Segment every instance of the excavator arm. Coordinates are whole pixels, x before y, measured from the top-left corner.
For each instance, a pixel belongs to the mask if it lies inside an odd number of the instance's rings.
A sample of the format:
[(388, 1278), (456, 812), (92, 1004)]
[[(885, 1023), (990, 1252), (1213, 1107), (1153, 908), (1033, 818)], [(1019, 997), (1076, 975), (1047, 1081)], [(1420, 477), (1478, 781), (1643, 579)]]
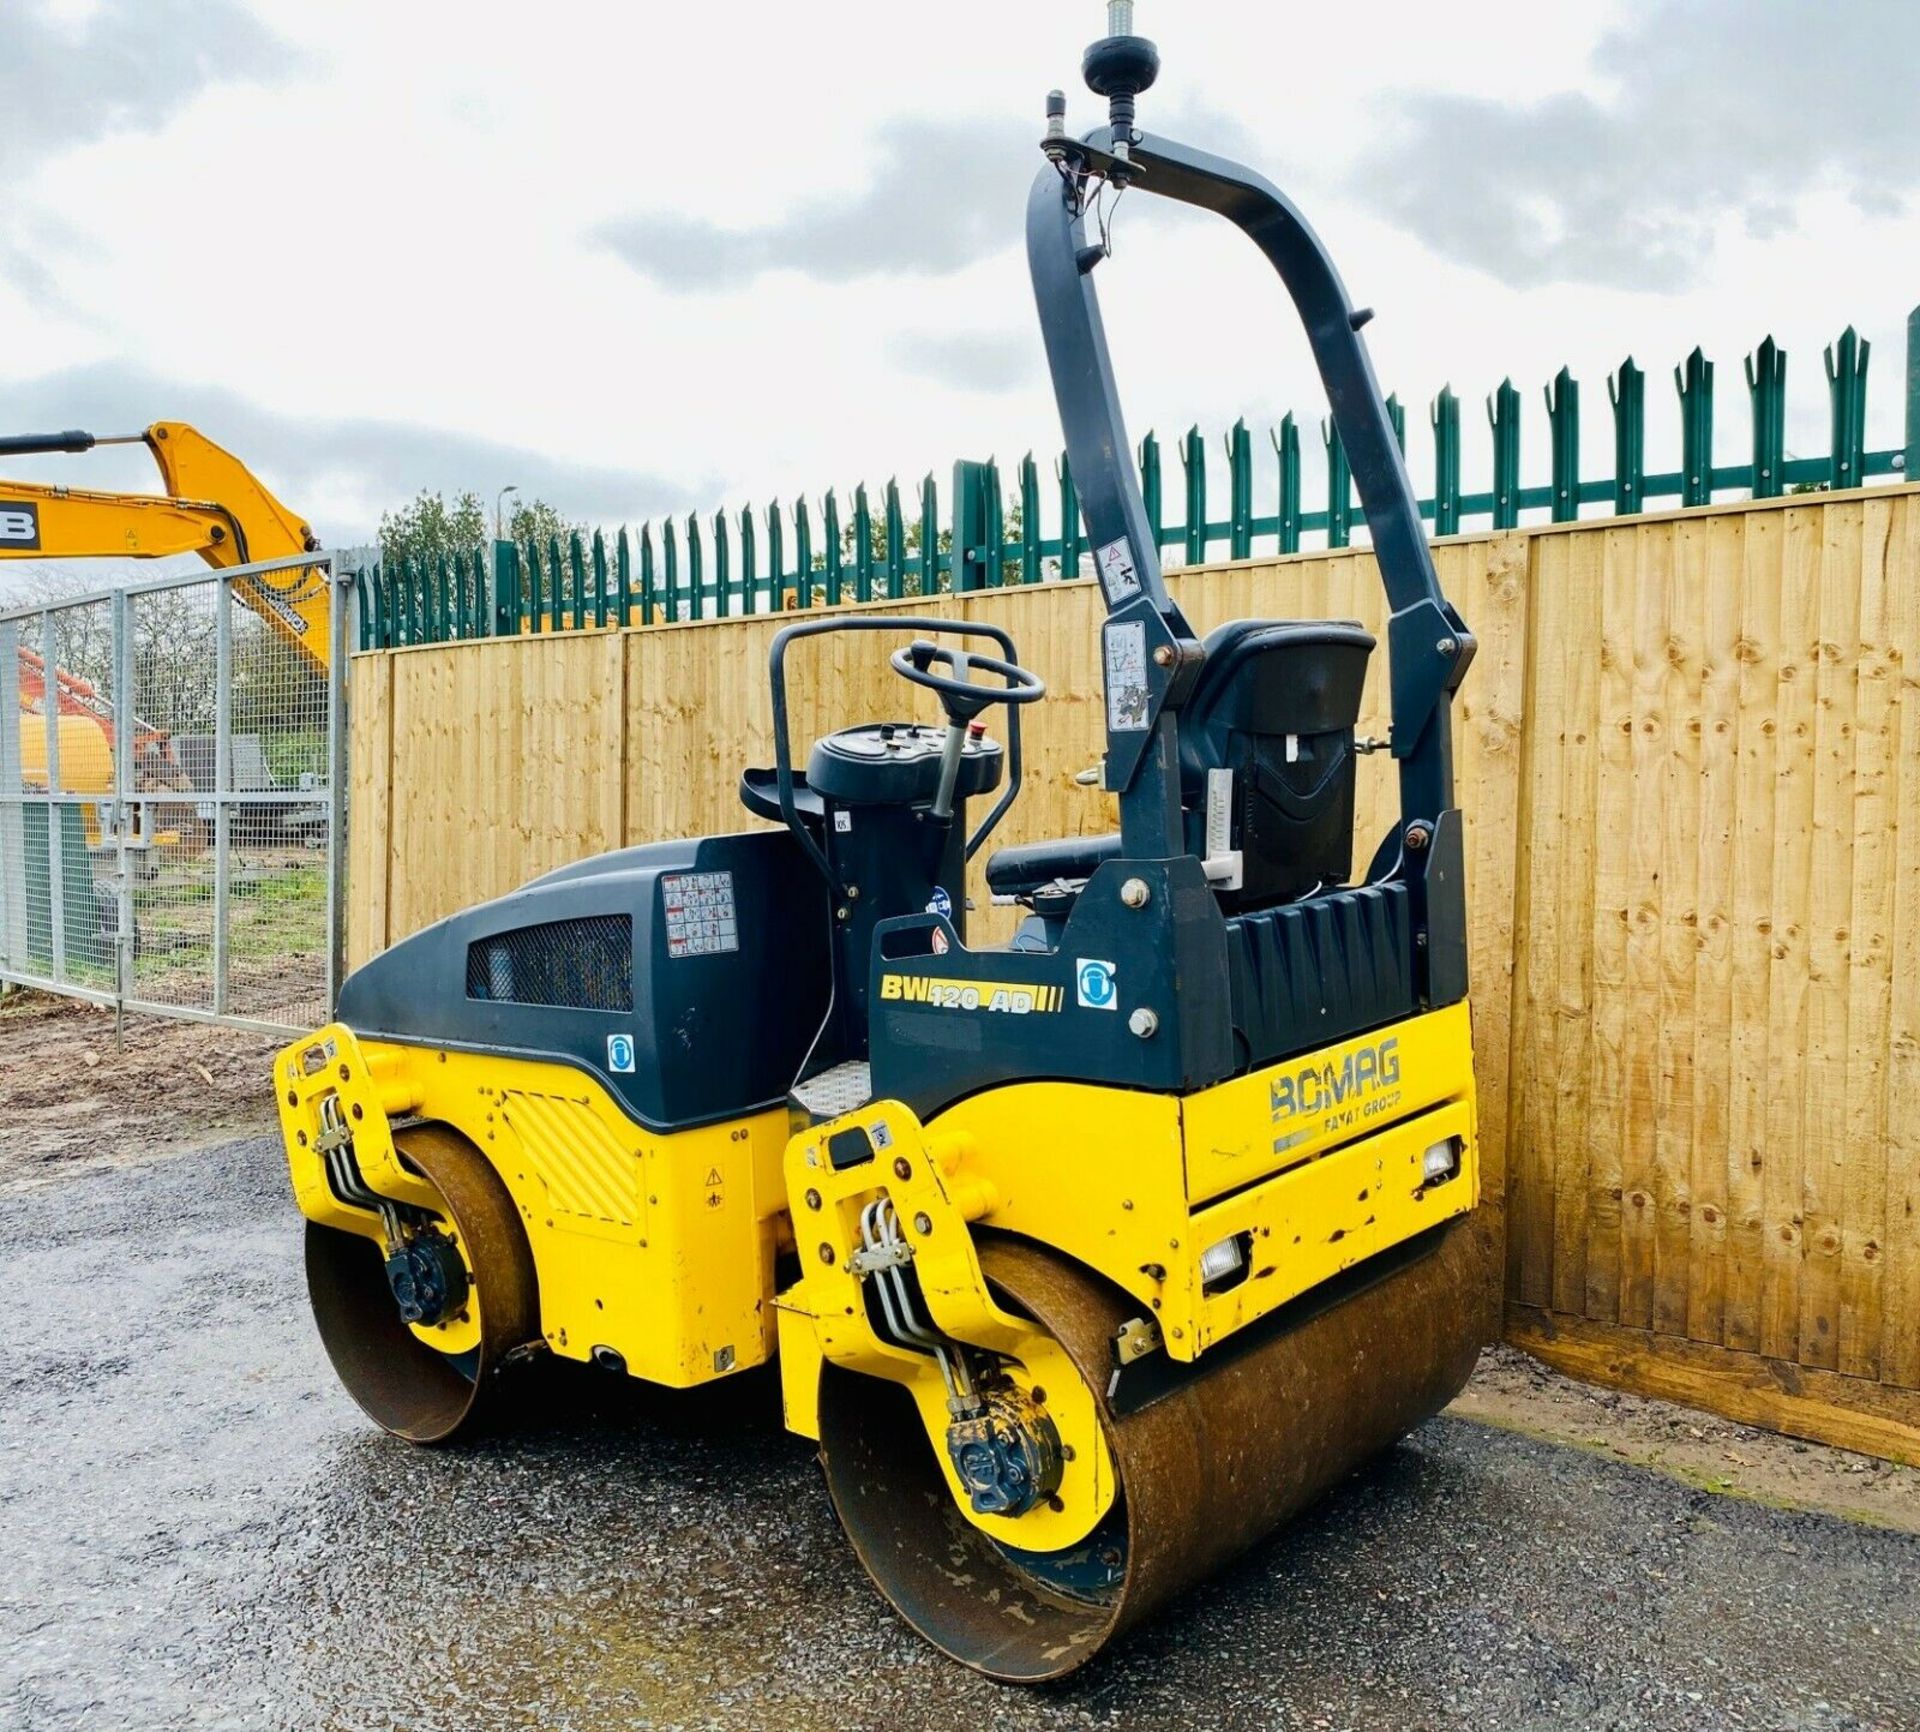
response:
[[(308, 525), (274, 496), (237, 458), (184, 422), (156, 422), (137, 435), (102, 437), (79, 431), (0, 438), (0, 456), (85, 452), (102, 445), (143, 443), (152, 454), (166, 490), (163, 495), (106, 492), (0, 480), (0, 558), (160, 557), (192, 552), (217, 569), (317, 552), (319, 544)], [(317, 572), (293, 567), (288, 571), (238, 580), (234, 593), (321, 669), (329, 662), (328, 591)]]

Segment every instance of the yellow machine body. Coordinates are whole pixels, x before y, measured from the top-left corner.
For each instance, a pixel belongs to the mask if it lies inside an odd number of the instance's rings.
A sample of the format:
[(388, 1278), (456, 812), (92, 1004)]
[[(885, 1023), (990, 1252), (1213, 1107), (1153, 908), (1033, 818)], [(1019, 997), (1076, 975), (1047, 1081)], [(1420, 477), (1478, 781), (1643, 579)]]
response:
[[(781, 1163), (789, 1126), (784, 1108), (725, 1123), (660, 1135), (633, 1122), (594, 1079), (570, 1066), (360, 1039), (335, 1023), (284, 1049), (274, 1065), (280, 1115), (297, 1203), (310, 1222), (380, 1240), (380, 1217), (341, 1201), (330, 1184), (321, 1148), (331, 1112), (350, 1128), (358, 1170), (375, 1193), (441, 1213), (441, 1199), (395, 1148), (395, 1121), (422, 1120), (451, 1127), (479, 1150), (507, 1189), (531, 1250), (537, 1276), (540, 1336), (552, 1353), (580, 1361), (617, 1353), (631, 1375), (681, 1389), (766, 1361), (774, 1350), (774, 1258), (786, 1232)], [(453, 1319), (415, 1334), (445, 1354), (463, 1352), (469, 1320)]]
[[(1019, 1235), (1075, 1260), (1137, 1301), (1140, 1314), (1119, 1354), (1159, 1352), (1185, 1364), (1325, 1282), (1474, 1208), (1479, 1195), (1470, 1017), (1464, 1002), (1183, 1097), (1075, 1083), (1024, 1083), (987, 1091), (923, 1124), (899, 1101), (879, 1101), (794, 1137), (787, 1152), (787, 1183), (803, 1277), (779, 1298), (782, 1373), (789, 1427), (818, 1438), (817, 1390), (826, 1363), (907, 1384), (936, 1444), (948, 1422), (940, 1370), (926, 1355), (901, 1350), (871, 1326), (855, 1258), (863, 1209), (884, 1194), (904, 1227), (931, 1320), (942, 1334), (1007, 1357), (1016, 1386), (1046, 1391), (1045, 1407), (1070, 1450), (1058, 1498), (1015, 1519), (971, 1511), (945, 1450), (936, 1450), (960, 1510), (989, 1536), (1028, 1550), (1054, 1550), (1082, 1539), (1108, 1510), (1114, 1487), (1092, 1395), (1053, 1339), (997, 1304), (977, 1259), (973, 1225)], [(835, 1132), (859, 1126), (880, 1152), (872, 1162), (836, 1171), (826, 1152)], [(1207, 1250), (1237, 1240), (1243, 1259), (1227, 1279), (1208, 1281), (1201, 1266)], [(1455, 1161), (1443, 1183), (1426, 1181), (1426, 1151), (1452, 1141)]]
[[(904, 1103), (883, 1100), (791, 1135), (786, 1109), (665, 1135), (638, 1125), (591, 1075), (567, 1065), (361, 1039), (337, 1023), (285, 1048), (276, 1062), (280, 1113), (297, 1203), (310, 1222), (380, 1240), (380, 1216), (340, 1200), (322, 1155), (329, 1123), (349, 1126), (360, 1176), (383, 1198), (440, 1212), (441, 1200), (395, 1145), (395, 1123), (422, 1121), (453, 1128), (485, 1158), (513, 1200), (536, 1270), (540, 1337), (554, 1354), (581, 1361), (615, 1355), (631, 1376), (684, 1389), (780, 1356), (788, 1426), (817, 1439), (820, 1374), (830, 1364), (905, 1386), (936, 1445), (948, 1425), (947, 1392), (935, 1360), (889, 1342), (870, 1322), (857, 1263), (862, 1210), (885, 1197), (902, 1223), (931, 1320), (941, 1334), (999, 1357), (1016, 1388), (1045, 1407), (1068, 1451), (1058, 1495), (1018, 1518), (974, 1513), (944, 1450), (936, 1449), (958, 1510), (992, 1539), (1047, 1552), (1081, 1541), (1109, 1511), (1117, 1489), (1095, 1396), (1056, 1340), (997, 1300), (977, 1254), (979, 1231), (1018, 1235), (1067, 1257), (1123, 1292), (1139, 1309), (1116, 1352), (1188, 1363), (1336, 1276), (1475, 1207), (1479, 1184), (1469, 1012), (1461, 1003), (1182, 1097), (1065, 1081), (1010, 1084), (964, 1100), (924, 1126)], [(478, 1323), (466, 1313), (413, 1332), (443, 1354), (467, 1351)], [(857, 1125), (878, 1152), (872, 1162), (837, 1170), (825, 1152), (834, 1133)], [(1230, 1241), (1242, 1248), (1231, 1278), (1208, 1280), (1202, 1258)], [(1426, 1151), (1452, 1141), (1457, 1157), (1444, 1183), (1426, 1181)], [(775, 1257), (796, 1250), (801, 1278), (775, 1297)]]

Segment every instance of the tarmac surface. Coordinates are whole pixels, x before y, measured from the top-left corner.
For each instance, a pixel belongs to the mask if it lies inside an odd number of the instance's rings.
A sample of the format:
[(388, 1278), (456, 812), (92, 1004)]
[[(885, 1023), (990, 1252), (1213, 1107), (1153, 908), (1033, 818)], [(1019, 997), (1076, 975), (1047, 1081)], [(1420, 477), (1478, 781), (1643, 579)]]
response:
[(889, 1614), (842, 1540), (807, 1448), (780, 1431), (774, 1385), (755, 1378), (715, 1399), (647, 1398), (596, 1372), (543, 1379), (524, 1424), (482, 1447), (420, 1452), (376, 1433), (337, 1387), (306, 1313), (297, 1221), (274, 1145), (257, 1138), (0, 1198), (0, 1280), (8, 1326), (0, 1366), (0, 1727), (41, 1728), (638, 1728), (1392, 1728), (1877, 1729), (1920, 1727), (1920, 1537), (1714, 1495), (1639, 1467), (1445, 1415), (1065, 1686), (1031, 1693), (993, 1685), (940, 1659)]

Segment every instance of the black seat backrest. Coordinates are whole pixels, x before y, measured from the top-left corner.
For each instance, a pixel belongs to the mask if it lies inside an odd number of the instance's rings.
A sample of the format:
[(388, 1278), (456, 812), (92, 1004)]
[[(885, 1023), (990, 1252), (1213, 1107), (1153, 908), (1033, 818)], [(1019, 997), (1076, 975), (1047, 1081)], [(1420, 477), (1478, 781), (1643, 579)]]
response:
[(1182, 796), (1190, 850), (1206, 856), (1210, 771), (1232, 774), (1229, 844), (1242, 855), (1242, 886), (1221, 896), (1229, 913), (1296, 899), (1351, 876), (1355, 783), (1354, 733), (1374, 638), (1358, 622), (1238, 620), (1219, 627), (1204, 640), (1208, 659), (1181, 715)]
[[(1218, 893), (1227, 913), (1247, 912), (1298, 899), (1325, 885), (1342, 884), (1351, 876), (1355, 783), (1354, 734), (1373, 637), (1355, 621), (1293, 622), (1255, 619), (1223, 624), (1204, 641), (1208, 659), (1180, 717), (1182, 796), (1187, 848), (1204, 859), (1211, 852), (1207, 831), (1209, 771), (1232, 774), (1227, 847), (1241, 852), (1242, 883)], [(997, 894), (1028, 897), (1057, 880), (1078, 881), (1120, 853), (1121, 838), (1113, 835), (1047, 841), (997, 850), (986, 866), (987, 885)]]

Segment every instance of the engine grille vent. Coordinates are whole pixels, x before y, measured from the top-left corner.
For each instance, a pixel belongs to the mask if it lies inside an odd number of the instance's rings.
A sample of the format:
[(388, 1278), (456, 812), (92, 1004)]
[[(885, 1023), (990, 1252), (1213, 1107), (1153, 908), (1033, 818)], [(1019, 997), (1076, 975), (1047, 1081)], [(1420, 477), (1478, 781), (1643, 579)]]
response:
[(601, 915), (534, 925), (471, 943), (467, 951), (466, 988), (468, 998), (561, 1008), (630, 1013), (633, 1007), (632, 923), (629, 915)]

